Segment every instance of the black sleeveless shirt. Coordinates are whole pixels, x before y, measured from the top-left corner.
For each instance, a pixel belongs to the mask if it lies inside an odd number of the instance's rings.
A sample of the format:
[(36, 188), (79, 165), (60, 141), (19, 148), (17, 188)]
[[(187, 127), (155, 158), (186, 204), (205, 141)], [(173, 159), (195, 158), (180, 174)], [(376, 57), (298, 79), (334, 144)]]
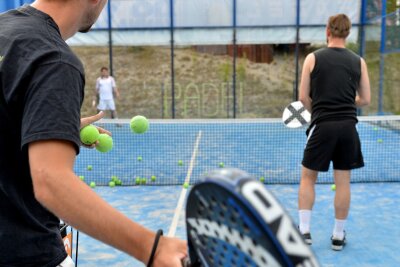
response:
[(359, 86), (361, 74), (361, 58), (353, 52), (345, 48), (323, 48), (314, 52), (315, 58), (315, 65), (311, 75), (311, 81), (310, 96), (312, 100), (312, 117), (311, 126), (321, 121), (342, 120), (353, 119), (357, 122), (357, 112), (355, 102), (356, 92)]

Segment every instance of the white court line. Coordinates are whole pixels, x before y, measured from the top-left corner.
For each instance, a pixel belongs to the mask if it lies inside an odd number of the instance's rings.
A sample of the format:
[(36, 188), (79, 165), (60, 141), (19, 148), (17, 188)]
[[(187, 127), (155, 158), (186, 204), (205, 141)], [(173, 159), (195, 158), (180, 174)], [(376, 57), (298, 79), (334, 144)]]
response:
[[(180, 195), (177, 206), (175, 210), (174, 216), (167, 236), (171, 237), (175, 236), (175, 234), (180, 215), (186, 199), (186, 194), (188, 190), (189, 189), (183, 188)], [(190, 184), (190, 180), (195, 161), (202, 133), (202, 131), (199, 131), (196, 140), (192, 154), (192, 155), (188, 170), (184, 183)]]

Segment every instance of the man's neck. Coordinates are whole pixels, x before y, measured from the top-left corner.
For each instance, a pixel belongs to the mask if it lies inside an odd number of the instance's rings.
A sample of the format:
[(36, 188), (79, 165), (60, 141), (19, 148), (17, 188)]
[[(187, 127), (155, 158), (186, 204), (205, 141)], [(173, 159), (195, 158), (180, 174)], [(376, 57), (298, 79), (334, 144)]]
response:
[(49, 15), (55, 22), (59, 28), (63, 40), (66, 40), (74, 35), (79, 29), (79, 23), (81, 14), (76, 10), (82, 10), (78, 6), (80, 1), (51, 1), (45, 2), (41, 0), (36, 0), (31, 6)]
[(345, 39), (341, 38), (330, 38), (328, 42), (328, 45), (326, 46), (333, 48), (344, 48), (346, 47), (346, 43)]

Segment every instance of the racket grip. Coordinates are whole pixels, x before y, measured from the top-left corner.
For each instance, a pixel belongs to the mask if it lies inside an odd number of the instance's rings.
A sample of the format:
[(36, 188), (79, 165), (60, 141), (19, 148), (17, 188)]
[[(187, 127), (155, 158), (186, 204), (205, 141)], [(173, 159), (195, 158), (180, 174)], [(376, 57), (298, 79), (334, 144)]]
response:
[(186, 257), (181, 260), (182, 266), (183, 267), (191, 267), (191, 263), (189, 257)]

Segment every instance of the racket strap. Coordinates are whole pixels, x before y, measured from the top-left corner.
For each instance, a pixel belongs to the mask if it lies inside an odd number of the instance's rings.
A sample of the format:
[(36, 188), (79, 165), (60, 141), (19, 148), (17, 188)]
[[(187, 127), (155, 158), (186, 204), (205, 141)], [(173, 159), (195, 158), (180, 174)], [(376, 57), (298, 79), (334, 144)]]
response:
[(150, 256), (149, 260), (148, 261), (147, 267), (151, 267), (153, 263), (154, 259), (155, 253), (156, 252), (160, 237), (163, 235), (163, 230), (161, 229), (159, 229), (156, 234), (155, 239)]

